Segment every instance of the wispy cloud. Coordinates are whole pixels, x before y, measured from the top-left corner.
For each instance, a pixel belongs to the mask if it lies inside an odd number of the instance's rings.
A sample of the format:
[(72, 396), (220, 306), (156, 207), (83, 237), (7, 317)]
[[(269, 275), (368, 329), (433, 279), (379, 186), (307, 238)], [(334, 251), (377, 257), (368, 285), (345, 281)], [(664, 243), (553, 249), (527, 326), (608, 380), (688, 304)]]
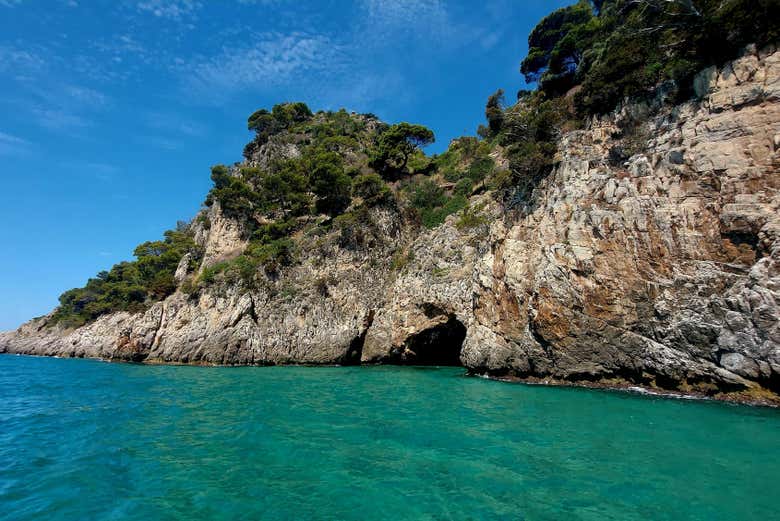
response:
[(12, 46), (4, 46), (0, 45), (0, 71), (11, 71), (17, 74), (25, 74), (31, 71), (43, 69), (45, 61), (37, 52)]
[(4, 132), (0, 132), (0, 155), (16, 155), (28, 152), (32, 143), (22, 138)]
[(277, 5), (285, 3), (288, 3), (292, 0), (238, 0), (238, 4), (251, 5), (255, 5), (270, 6)]
[(427, 40), (438, 39), (451, 34), (453, 26), (444, 3), (438, 0), (364, 0), (360, 3), (363, 13), (361, 17), (365, 25), (361, 30), (362, 36), (371, 36), (371, 40), (381, 43), (391, 32), (396, 38), (400, 35)]
[(0, 98), (0, 103), (14, 107), (10, 115), (36, 122), (44, 129), (59, 131), (71, 131), (90, 126), (91, 117), (108, 106), (111, 100), (106, 94), (91, 87), (68, 81), (69, 76), (78, 68), (78, 60), (66, 58), (57, 54), (57, 48), (51, 44), (24, 46), (18, 43), (11, 45), (0, 45), (0, 69), (7, 84), (12, 82), (14, 89), (9, 89), (14, 95)]
[(64, 88), (64, 96), (70, 100), (69, 104), (73, 104), (93, 108), (99, 108), (108, 104), (109, 98), (103, 93), (91, 88), (75, 85), (69, 85)]
[(40, 107), (34, 107), (32, 112), (39, 125), (49, 130), (56, 131), (74, 131), (82, 129), (91, 125), (91, 122), (86, 118), (63, 109)]
[(146, 115), (146, 120), (149, 127), (155, 130), (171, 133), (177, 136), (198, 137), (204, 137), (208, 132), (208, 128), (200, 122), (193, 121), (176, 114), (161, 112), (151, 112)]
[(104, 162), (82, 161), (78, 161), (74, 162), (66, 163), (70, 169), (101, 181), (110, 182), (115, 181), (121, 170), (118, 166)]
[(59, 131), (75, 132), (93, 125), (93, 117), (110, 103), (109, 97), (101, 92), (87, 87), (75, 85), (64, 85), (55, 90), (36, 87), (31, 89), (32, 99), (26, 103), (29, 111), (40, 126), (52, 131)]
[(488, 32), (484, 32), (479, 39), (480, 44), (483, 49), (488, 50), (492, 48), (499, 43), (502, 37), (502, 33), (499, 31), (490, 31)]
[(137, 3), (137, 9), (142, 12), (149, 13), (159, 18), (163, 18), (176, 21), (192, 18), (195, 14), (202, 6), (201, 2), (194, 0), (147, 0)]
[(175, 139), (157, 135), (150, 135), (146, 136), (139, 136), (138, 141), (147, 145), (150, 145), (164, 150), (171, 151), (179, 149), (182, 145), (182, 143)]
[(325, 35), (300, 32), (294, 32), (289, 34), (267, 33), (256, 35), (254, 45), (246, 47), (223, 47), (220, 52), (214, 55), (197, 57), (193, 63), (179, 66), (188, 90), (194, 91), (198, 95), (219, 99), (236, 91), (249, 88), (262, 89), (287, 83), (302, 74), (315, 75), (326, 70), (331, 74), (338, 74), (342, 58), (340, 46)]
[[(487, 50), (498, 44), (505, 19), (500, 18), (502, 10), (498, 10), (490, 27), (485, 27), (472, 23), (473, 7), (469, 5), (466, 9), (461, 5), (440, 0), (361, 0), (360, 5), (362, 12), (353, 40), (364, 45), (371, 45), (380, 50), (411, 43), (418, 46), (422, 54), (428, 51), (439, 52), (445, 51), (452, 52), (476, 44)], [(490, 13), (492, 1), (482, 7)], [(503, 12), (510, 8), (504, 5)]]
[(0, 0), (0, 7), (14, 7), (20, 5), (22, 2), (22, 0)]
[(133, 36), (129, 34), (121, 34), (121, 35), (99, 40), (93, 43), (93, 47), (98, 51), (105, 54), (111, 60), (115, 63), (122, 63), (126, 58), (130, 57), (137, 59), (143, 63), (150, 63), (153, 57), (159, 55), (159, 53), (150, 52), (147, 46), (139, 41)]

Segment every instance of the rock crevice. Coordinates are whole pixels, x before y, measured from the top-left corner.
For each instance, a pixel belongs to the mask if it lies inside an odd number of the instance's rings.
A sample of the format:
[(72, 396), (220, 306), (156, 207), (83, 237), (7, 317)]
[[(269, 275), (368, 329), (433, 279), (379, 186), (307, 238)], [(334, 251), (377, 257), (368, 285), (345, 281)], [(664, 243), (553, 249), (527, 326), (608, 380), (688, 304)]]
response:
[[(626, 110), (592, 121), (587, 129), (570, 132), (561, 138), (556, 168), (536, 187), (535, 204), (524, 213), (506, 212), (489, 192), (471, 197), (471, 207), (480, 209), (480, 223), (471, 228), (457, 225), (456, 215), (437, 228), (420, 234), (406, 229), (393, 211), (376, 210), (372, 218), (387, 238), (368, 247), (334, 248), (325, 262), (313, 252), (267, 288), (247, 290), (237, 286), (190, 296), (179, 292), (141, 314), (115, 313), (74, 331), (45, 327), (45, 317), (0, 336), (0, 350), (13, 353), (205, 364), (307, 364), (456, 361), (474, 372), (554, 382), (624, 383), (763, 402), (779, 402), (780, 378), (780, 54), (773, 49), (750, 53), (724, 67), (703, 72), (695, 84), (701, 98), (665, 111), (643, 123), (648, 139), (644, 150), (627, 158), (622, 151), (621, 122)], [(201, 268), (237, 254), (246, 246), (241, 229), (214, 206), (209, 211), (210, 228), (195, 233), (206, 252)], [(405, 251), (410, 262), (394, 268), (388, 259)], [(434, 346), (457, 345), (437, 359)], [(317, 291), (317, 281), (327, 281), (327, 291)], [(187, 262), (175, 277), (185, 279)]]

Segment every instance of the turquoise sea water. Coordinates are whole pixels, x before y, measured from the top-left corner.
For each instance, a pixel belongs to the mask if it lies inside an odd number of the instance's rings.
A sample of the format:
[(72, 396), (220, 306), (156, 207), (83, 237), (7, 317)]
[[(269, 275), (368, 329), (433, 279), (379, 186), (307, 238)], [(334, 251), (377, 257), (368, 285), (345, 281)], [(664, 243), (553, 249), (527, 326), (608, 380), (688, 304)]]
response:
[(299, 368), (210, 368), (125, 365), (89, 361), (0, 356), (0, 520), (147, 520), (164, 519), (267, 520), (474, 519), (697, 519), (702, 520), (777, 519), (780, 487), (780, 411), (715, 403), (656, 398), (615, 392), (529, 386), (466, 378), (458, 368)]

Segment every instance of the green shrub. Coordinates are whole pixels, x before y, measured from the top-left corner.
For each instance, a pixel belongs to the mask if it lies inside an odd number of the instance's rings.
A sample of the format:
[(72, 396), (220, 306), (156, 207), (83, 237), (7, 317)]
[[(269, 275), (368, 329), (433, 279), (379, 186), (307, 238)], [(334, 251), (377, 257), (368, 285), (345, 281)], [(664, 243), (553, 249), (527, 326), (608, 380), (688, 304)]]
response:
[(446, 197), (442, 188), (434, 181), (430, 179), (424, 179), (412, 185), (410, 201), (413, 206), (421, 210), (433, 208), (444, 205), (446, 201)]
[(247, 126), (249, 130), (255, 131), (256, 135), (255, 143), (259, 144), (266, 143), (271, 136), (289, 128), (295, 124), (306, 121), (312, 117), (313, 115), (307, 105), (301, 102), (294, 102), (292, 103), (284, 103), (275, 105), (270, 112), (265, 109), (261, 109), (255, 112), (249, 117)]
[(457, 182), (453, 190), (454, 194), (466, 197), (470, 196), (473, 189), (473, 181), (468, 178), (464, 178)]
[(434, 267), (431, 271), (431, 275), (435, 278), (446, 278), (449, 273), (449, 268), (441, 267)]
[(485, 115), (488, 123), (489, 135), (497, 135), (501, 130), (503, 126), (504, 116), (504, 112), (503, 108), (504, 104), (504, 93), (503, 89), (499, 89), (489, 97), (486, 104)]
[(334, 216), (344, 212), (351, 202), (351, 190), (352, 180), (345, 172), (341, 156), (334, 152), (319, 152), (308, 159), (309, 178), (312, 190), (316, 197), (316, 208), (318, 212)]
[(275, 274), (284, 267), (291, 265), (295, 261), (297, 254), (296, 246), (293, 240), (289, 238), (279, 238), (266, 243), (258, 244), (250, 244), (244, 256), (248, 258), (252, 267), (261, 265), (268, 274)]
[(222, 261), (206, 267), (202, 271), (198, 279), (199, 286), (208, 286), (212, 284), (216, 281), (218, 275), (222, 273), (228, 269), (230, 265), (230, 261)]
[(407, 188), (409, 192), (409, 202), (418, 214), (423, 225), (427, 228), (434, 228), (443, 223), (446, 217), (458, 211), (466, 206), (467, 200), (465, 194), (457, 193), (451, 197), (446, 195), (443, 188), (431, 179), (427, 178), (413, 184)]
[(456, 223), (456, 227), (461, 230), (478, 227), (488, 223), (488, 218), (481, 213), (485, 206), (485, 203), (474, 206), (468, 205), (463, 209), (457, 222)]
[(379, 175), (372, 173), (357, 176), (352, 183), (352, 193), (356, 196), (362, 198), (365, 203), (370, 206), (380, 205), (389, 202), (392, 198), (392, 194), (386, 183), (382, 179)]
[(395, 253), (391, 259), (390, 268), (393, 271), (401, 271), (407, 266), (414, 260), (414, 255), (413, 251), (409, 250), (410, 251), (400, 251)]
[(242, 176), (232, 175), (227, 166), (217, 165), (212, 168), (211, 177), (215, 185), (206, 197), (206, 205), (211, 206), (215, 201), (219, 202), (220, 208), (225, 216), (241, 221), (249, 220), (261, 204), (260, 196)]
[(490, 175), (495, 167), (495, 163), (493, 159), (489, 157), (476, 157), (469, 166), (467, 173), (468, 178), (472, 180), (474, 183), (478, 183), (482, 181)]
[(256, 243), (266, 243), (289, 236), (295, 229), (296, 225), (295, 221), (291, 219), (284, 221), (275, 221), (261, 225), (254, 231), (251, 237), (251, 242)]
[(137, 247), (134, 252), (136, 260), (132, 262), (122, 262), (88, 280), (84, 287), (68, 290), (59, 297), (60, 304), (53, 314), (52, 320), (67, 327), (78, 327), (94, 320), (104, 314), (120, 311), (136, 312), (145, 310), (152, 303), (163, 299), (175, 291), (174, 274), (182, 257), (187, 254), (191, 254), (191, 265), (197, 264), (202, 255), (202, 249), (196, 245), (187, 229), (165, 231), (163, 241), (145, 242)]
[(187, 295), (194, 295), (198, 290), (198, 286), (193, 278), (188, 278), (184, 280), (180, 286), (180, 290)]
[(374, 227), (367, 206), (361, 206), (351, 211), (343, 214), (337, 217), (334, 221), (334, 226), (339, 232), (338, 244), (343, 248), (351, 250), (357, 250), (367, 245), (373, 234)]
[(537, 82), (541, 92), (550, 97), (559, 97), (577, 84), (582, 87), (574, 98), (579, 114), (584, 117), (609, 112), (625, 98), (643, 98), (649, 96), (660, 83), (672, 80), (677, 89), (677, 100), (691, 96), (693, 75), (706, 67), (734, 58), (747, 43), (755, 43), (760, 46), (776, 42), (780, 36), (780, 3), (775, 0), (701, 0), (693, 1), (645, 0), (602, 0), (591, 2), (580, 0), (577, 4), (554, 11), (536, 26), (529, 37), (529, 53), (522, 63), (521, 70), (528, 83)]
[(404, 174), (410, 173), (407, 169), (410, 159), (414, 158), (421, 149), (435, 141), (433, 131), (423, 126), (403, 122), (388, 128), (379, 136), (375, 147), (371, 150), (369, 165), (377, 172), (385, 178), (395, 179)]
[(207, 214), (204, 212), (205, 213), (200, 213), (197, 218), (197, 222), (201, 224), (205, 230), (209, 230), (211, 227), (211, 222)]

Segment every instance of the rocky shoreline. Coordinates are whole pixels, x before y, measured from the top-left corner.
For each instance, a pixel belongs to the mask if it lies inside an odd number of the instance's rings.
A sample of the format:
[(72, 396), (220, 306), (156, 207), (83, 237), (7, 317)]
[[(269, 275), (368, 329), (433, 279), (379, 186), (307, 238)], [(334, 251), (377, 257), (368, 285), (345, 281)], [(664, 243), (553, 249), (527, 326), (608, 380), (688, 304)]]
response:
[[(628, 381), (610, 380), (586, 382), (534, 377), (501, 376), (478, 373), (463, 368), (465, 377), (485, 379), (503, 383), (535, 386), (577, 388), (621, 392), (670, 399), (700, 400), (725, 402), (738, 405), (776, 408), (780, 407), (780, 397), (770, 392), (761, 392), (727, 393), (708, 395), (700, 392), (672, 391), (658, 387), (638, 385)], [(275, 365), (248, 365), (244, 364), (224, 365), (200, 362), (189, 363), (148, 360), (137, 362), (123, 360), (96, 358), (86, 359), (108, 363), (132, 364), (154, 366), (182, 366), (211, 368), (270, 367), (278, 367)], [(74, 359), (69, 357), (13, 353), (0, 353), (6, 356), (27, 356), (32, 357)], [(307, 367), (347, 367), (334, 364), (288, 364), (284, 366)], [(377, 363), (361, 366), (364, 367), (379, 367), (386, 364)]]
[[(648, 106), (632, 105), (562, 136), (554, 171), (537, 186), (533, 203), (507, 212), (489, 192), (475, 193), (468, 202), (473, 218), (466, 226), (456, 214), (437, 228), (420, 233), (407, 227), (396, 211), (376, 208), (370, 215), (372, 226), (385, 240), (348, 250), (315, 238), (300, 238), (307, 256), (266, 287), (250, 290), (238, 286), (188, 293), (181, 289), (142, 313), (113, 313), (77, 329), (63, 329), (42, 317), (0, 336), (0, 352), (160, 363), (234, 365), (415, 363), (456, 356), (468, 371), (535, 383), (623, 387), (648, 385), (651, 389), (746, 403), (777, 405), (780, 390), (780, 52), (752, 48), (732, 63), (704, 71), (696, 78), (697, 101), (653, 112)], [(240, 226), (213, 204), (194, 225), (195, 236), (206, 252), (197, 272), (246, 248)], [(184, 261), (176, 275), (180, 284), (193, 273)], [(272, 142), (257, 152), (257, 161), (274, 153)], [(493, 156), (499, 166), (506, 162), (499, 149)], [(638, 142), (643, 146), (630, 154), (624, 152)]]
[(469, 374), (469, 376), (482, 377), (502, 382), (529, 385), (576, 388), (614, 391), (673, 399), (681, 399), (725, 402), (739, 405), (776, 408), (780, 407), (780, 397), (773, 393), (764, 391), (754, 392), (739, 392), (708, 394), (700, 392), (679, 390), (671, 390), (658, 387), (640, 385), (627, 381), (615, 380), (593, 381), (574, 381), (533, 377), (498, 377), (475, 374)]

